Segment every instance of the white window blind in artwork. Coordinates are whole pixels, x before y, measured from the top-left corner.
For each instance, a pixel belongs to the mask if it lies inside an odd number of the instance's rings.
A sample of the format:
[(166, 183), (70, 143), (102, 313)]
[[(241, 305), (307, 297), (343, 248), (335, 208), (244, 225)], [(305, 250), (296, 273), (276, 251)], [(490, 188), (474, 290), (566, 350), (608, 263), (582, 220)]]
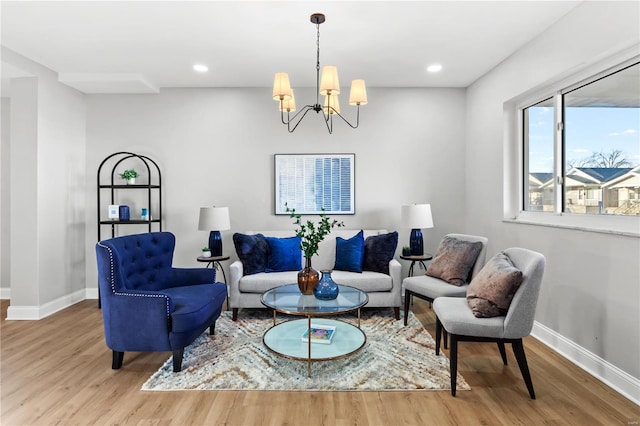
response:
[(300, 214), (318, 214), (323, 211), (328, 214), (355, 214), (354, 195), (354, 170), (355, 154), (275, 154), (275, 214), (287, 214), (285, 205), (296, 210)]

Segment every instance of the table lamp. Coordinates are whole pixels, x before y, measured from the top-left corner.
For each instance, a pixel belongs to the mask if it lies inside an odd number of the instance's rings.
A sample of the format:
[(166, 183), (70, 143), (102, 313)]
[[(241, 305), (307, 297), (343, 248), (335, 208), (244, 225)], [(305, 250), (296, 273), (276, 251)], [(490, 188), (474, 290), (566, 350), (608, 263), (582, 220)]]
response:
[(210, 248), (212, 257), (223, 256), (222, 245), (222, 239), (220, 231), (230, 229), (230, 224), (229, 211), (228, 207), (200, 207), (198, 230), (210, 230), (208, 246)]
[(434, 228), (430, 204), (415, 204), (413, 205), (405, 205), (401, 206), (401, 211), (402, 221), (405, 226), (411, 229), (410, 240), (411, 256), (421, 256), (424, 254), (423, 243), (422, 228)]

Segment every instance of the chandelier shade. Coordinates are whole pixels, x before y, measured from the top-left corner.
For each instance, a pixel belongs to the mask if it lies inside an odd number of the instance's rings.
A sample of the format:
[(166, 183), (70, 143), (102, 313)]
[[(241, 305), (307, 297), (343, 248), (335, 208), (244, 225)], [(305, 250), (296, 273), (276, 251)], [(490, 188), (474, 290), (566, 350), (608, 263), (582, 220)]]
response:
[(292, 89), (291, 94), (291, 98), (288, 100), (283, 100), (280, 104), (280, 111), (292, 112), (296, 110), (295, 97)]
[(340, 94), (340, 90), (339, 79), (337, 70), (337, 66), (324, 66), (322, 70), (322, 75), (320, 89), (320, 95), (334, 94), (336, 95)]
[(283, 100), (289, 100), (293, 97), (293, 93), (292, 89), (290, 85), (288, 73), (284, 72), (279, 72), (275, 74), (273, 90), (273, 99), (278, 101)]
[(339, 114), (340, 112), (339, 100), (338, 95), (333, 93), (325, 96), (324, 107), (324, 113), (333, 115), (334, 114)]
[(364, 80), (353, 80), (351, 86), (349, 101), (349, 105), (367, 105), (367, 96), (365, 84)]
[[(272, 97), (275, 101), (279, 102), (279, 110), (281, 114), (281, 122), (287, 126), (287, 130), (292, 134), (309, 111), (314, 111), (318, 114), (322, 113), (329, 134), (333, 133), (333, 117), (337, 116), (354, 129), (359, 126), (359, 106), (367, 104), (367, 97), (365, 81), (361, 79), (352, 81), (349, 99), (349, 105), (356, 106), (356, 121), (354, 125), (341, 114), (339, 103), (340, 86), (337, 67), (332, 65), (322, 67), (322, 77), (320, 73), (320, 34), (319, 27), (325, 20), (325, 16), (319, 12), (310, 16), (310, 22), (316, 25), (317, 33), (316, 78), (316, 100), (314, 104), (307, 104), (299, 111), (293, 115), (289, 113), (296, 111), (296, 105), (288, 74), (280, 71), (275, 74)], [(319, 95), (325, 96), (324, 103), (320, 104)]]

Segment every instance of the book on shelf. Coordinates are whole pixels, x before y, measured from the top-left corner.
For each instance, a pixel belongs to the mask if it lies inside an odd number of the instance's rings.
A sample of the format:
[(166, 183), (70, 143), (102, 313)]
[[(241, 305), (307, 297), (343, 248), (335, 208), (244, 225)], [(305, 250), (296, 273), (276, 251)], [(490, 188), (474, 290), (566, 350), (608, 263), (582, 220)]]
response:
[(331, 343), (336, 330), (335, 326), (326, 325), (318, 324), (311, 324), (311, 328), (306, 330), (305, 331), (302, 336), (302, 342), (308, 342), (309, 331), (311, 334), (311, 343), (331, 344)]

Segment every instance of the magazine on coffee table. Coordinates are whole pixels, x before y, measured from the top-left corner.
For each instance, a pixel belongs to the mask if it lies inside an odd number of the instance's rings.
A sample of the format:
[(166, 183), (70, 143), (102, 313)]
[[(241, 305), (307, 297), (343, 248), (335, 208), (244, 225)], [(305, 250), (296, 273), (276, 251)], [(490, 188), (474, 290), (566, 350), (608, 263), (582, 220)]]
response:
[[(326, 325), (318, 324), (311, 324), (311, 343), (331, 344), (331, 343), (336, 330), (335, 326)], [(302, 336), (302, 342), (308, 342), (309, 330), (305, 330)]]

